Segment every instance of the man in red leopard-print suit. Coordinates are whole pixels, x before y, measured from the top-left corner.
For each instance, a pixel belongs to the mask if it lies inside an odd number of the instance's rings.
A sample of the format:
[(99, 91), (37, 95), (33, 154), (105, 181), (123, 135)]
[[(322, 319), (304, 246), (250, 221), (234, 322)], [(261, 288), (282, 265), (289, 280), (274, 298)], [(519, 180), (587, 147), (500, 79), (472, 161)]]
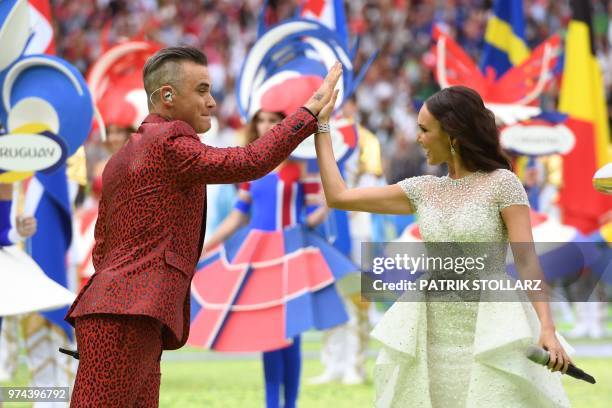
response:
[(206, 184), (243, 182), (260, 178), (280, 164), (300, 142), (317, 130), (317, 114), (335, 103), (334, 87), (342, 72), (339, 63), (331, 69), (323, 85), (305, 105), (255, 142), (243, 148), (215, 148), (202, 144), (197, 135), (210, 129), (210, 112), (215, 107), (205, 56), (196, 48), (175, 47), (162, 50), (149, 59), (144, 69), (145, 89), (149, 98), (149, 115), (123, 148), (110, 159), (103, 173), (103, 189), (95, 231), (96, 242), (93, 251), (95, 273), (80, 293), (68, 313), (66, 320), (75, 326), (80, 362), (70, 407), (158, 407), (160, 380), (160, 360), (163, 349), (177, 349), (185, 343), (189, 332), (190, 284), (204, 239), (206, 212)]

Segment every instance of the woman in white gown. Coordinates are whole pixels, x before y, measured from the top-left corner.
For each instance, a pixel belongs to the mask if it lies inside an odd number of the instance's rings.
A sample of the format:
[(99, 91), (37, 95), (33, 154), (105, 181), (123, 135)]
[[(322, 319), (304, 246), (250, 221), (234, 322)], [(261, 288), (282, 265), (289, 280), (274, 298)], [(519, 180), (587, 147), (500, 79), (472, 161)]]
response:
[[(548, 369), (565, 372), (570, 361), (557, 336), (548, 303), (542, 301), (522, 302), (435, 302), (427, 299), (421, 302), (396, 302), (384, 316), (372, 333), (383, 345), (375, 367), (376, 407), (504, 407), (567, 407), (569, 403), (561, 385), (560, 375), (530, 361), (525, 356), (525, 347), (537, 343), (552, 354)], [(424, 242), (533, 242), (527, 197), (521, 183), (510, 169), (510, 163), (502, 153), (494, 117), (477, 93), (467, 87), (450, 87), (439, 92), (427, 100), (418, 114), (419, 133), (417, 141), (425, 150), (429, 164), (447, 163), (450, 173), (444, 177), (425, 176), (415, 177), (384, 187), (347, 189), (336, 166), (329, 134), (323, 131), (316, 134), (316, 147), (325, 195), (329, 206), (346, 210), (396, 214), (416, 214)], [(529, 264), (541, 273), (535, 254), (526, 259), (515, 259), (517, 265)], [(503, 268), (504, 255), (493, 267)]]

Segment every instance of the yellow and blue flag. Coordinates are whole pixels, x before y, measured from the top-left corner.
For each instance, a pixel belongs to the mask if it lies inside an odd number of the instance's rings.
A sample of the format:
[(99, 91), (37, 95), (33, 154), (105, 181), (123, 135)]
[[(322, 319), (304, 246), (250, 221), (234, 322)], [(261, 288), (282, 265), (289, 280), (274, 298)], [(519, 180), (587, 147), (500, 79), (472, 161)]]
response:
[(523, 10), (523, 0), (496, 0), (494, 5), (493, 14), (487, 24), (485, 35), (485, 45), (483, 51), (480, 67), (486, 76), (490, 66), (495, 72), (495, 78), (498, 79), (507, 71), (514, 66), (518, 65), (527, 59), (531, 52), (527, 44), (525, 34), (525, 20)]

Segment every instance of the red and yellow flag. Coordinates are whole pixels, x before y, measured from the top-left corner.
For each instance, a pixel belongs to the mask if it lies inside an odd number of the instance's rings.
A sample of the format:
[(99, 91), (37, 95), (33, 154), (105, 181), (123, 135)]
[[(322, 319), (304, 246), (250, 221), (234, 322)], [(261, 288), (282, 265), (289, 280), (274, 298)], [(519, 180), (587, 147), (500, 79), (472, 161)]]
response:
[(576, 227), (584, 233), (590, 233), (598, 227), (598, 218), (604, 213), (612, 208), (612, 197), (597, 192), (592, 185), (592, 178), (596, 170), (610, 161), (610, 135), (602, 74), (594, 52), (591, 22), (590, 2), (582, 0), (571, 0), (572, 19), (568, 27), (565, 49), (565, 62), (558, 110), (569, 115), (567, 125), (576, 136), (576, 144), (573, 150), (564, 157), (563, 172), (563, 186), (560, 193), (560, 203), (563, 213), (563, 222)]

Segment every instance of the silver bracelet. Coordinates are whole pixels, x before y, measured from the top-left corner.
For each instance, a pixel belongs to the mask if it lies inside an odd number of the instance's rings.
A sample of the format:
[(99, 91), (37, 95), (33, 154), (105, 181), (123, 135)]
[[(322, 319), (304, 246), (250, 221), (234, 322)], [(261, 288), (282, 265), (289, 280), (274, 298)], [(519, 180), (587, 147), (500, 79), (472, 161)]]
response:
[(329, 122), (318, 122), (317, 127), (317, 132), (315, 133), (329, 133), (330, 131), (330, 127)]

